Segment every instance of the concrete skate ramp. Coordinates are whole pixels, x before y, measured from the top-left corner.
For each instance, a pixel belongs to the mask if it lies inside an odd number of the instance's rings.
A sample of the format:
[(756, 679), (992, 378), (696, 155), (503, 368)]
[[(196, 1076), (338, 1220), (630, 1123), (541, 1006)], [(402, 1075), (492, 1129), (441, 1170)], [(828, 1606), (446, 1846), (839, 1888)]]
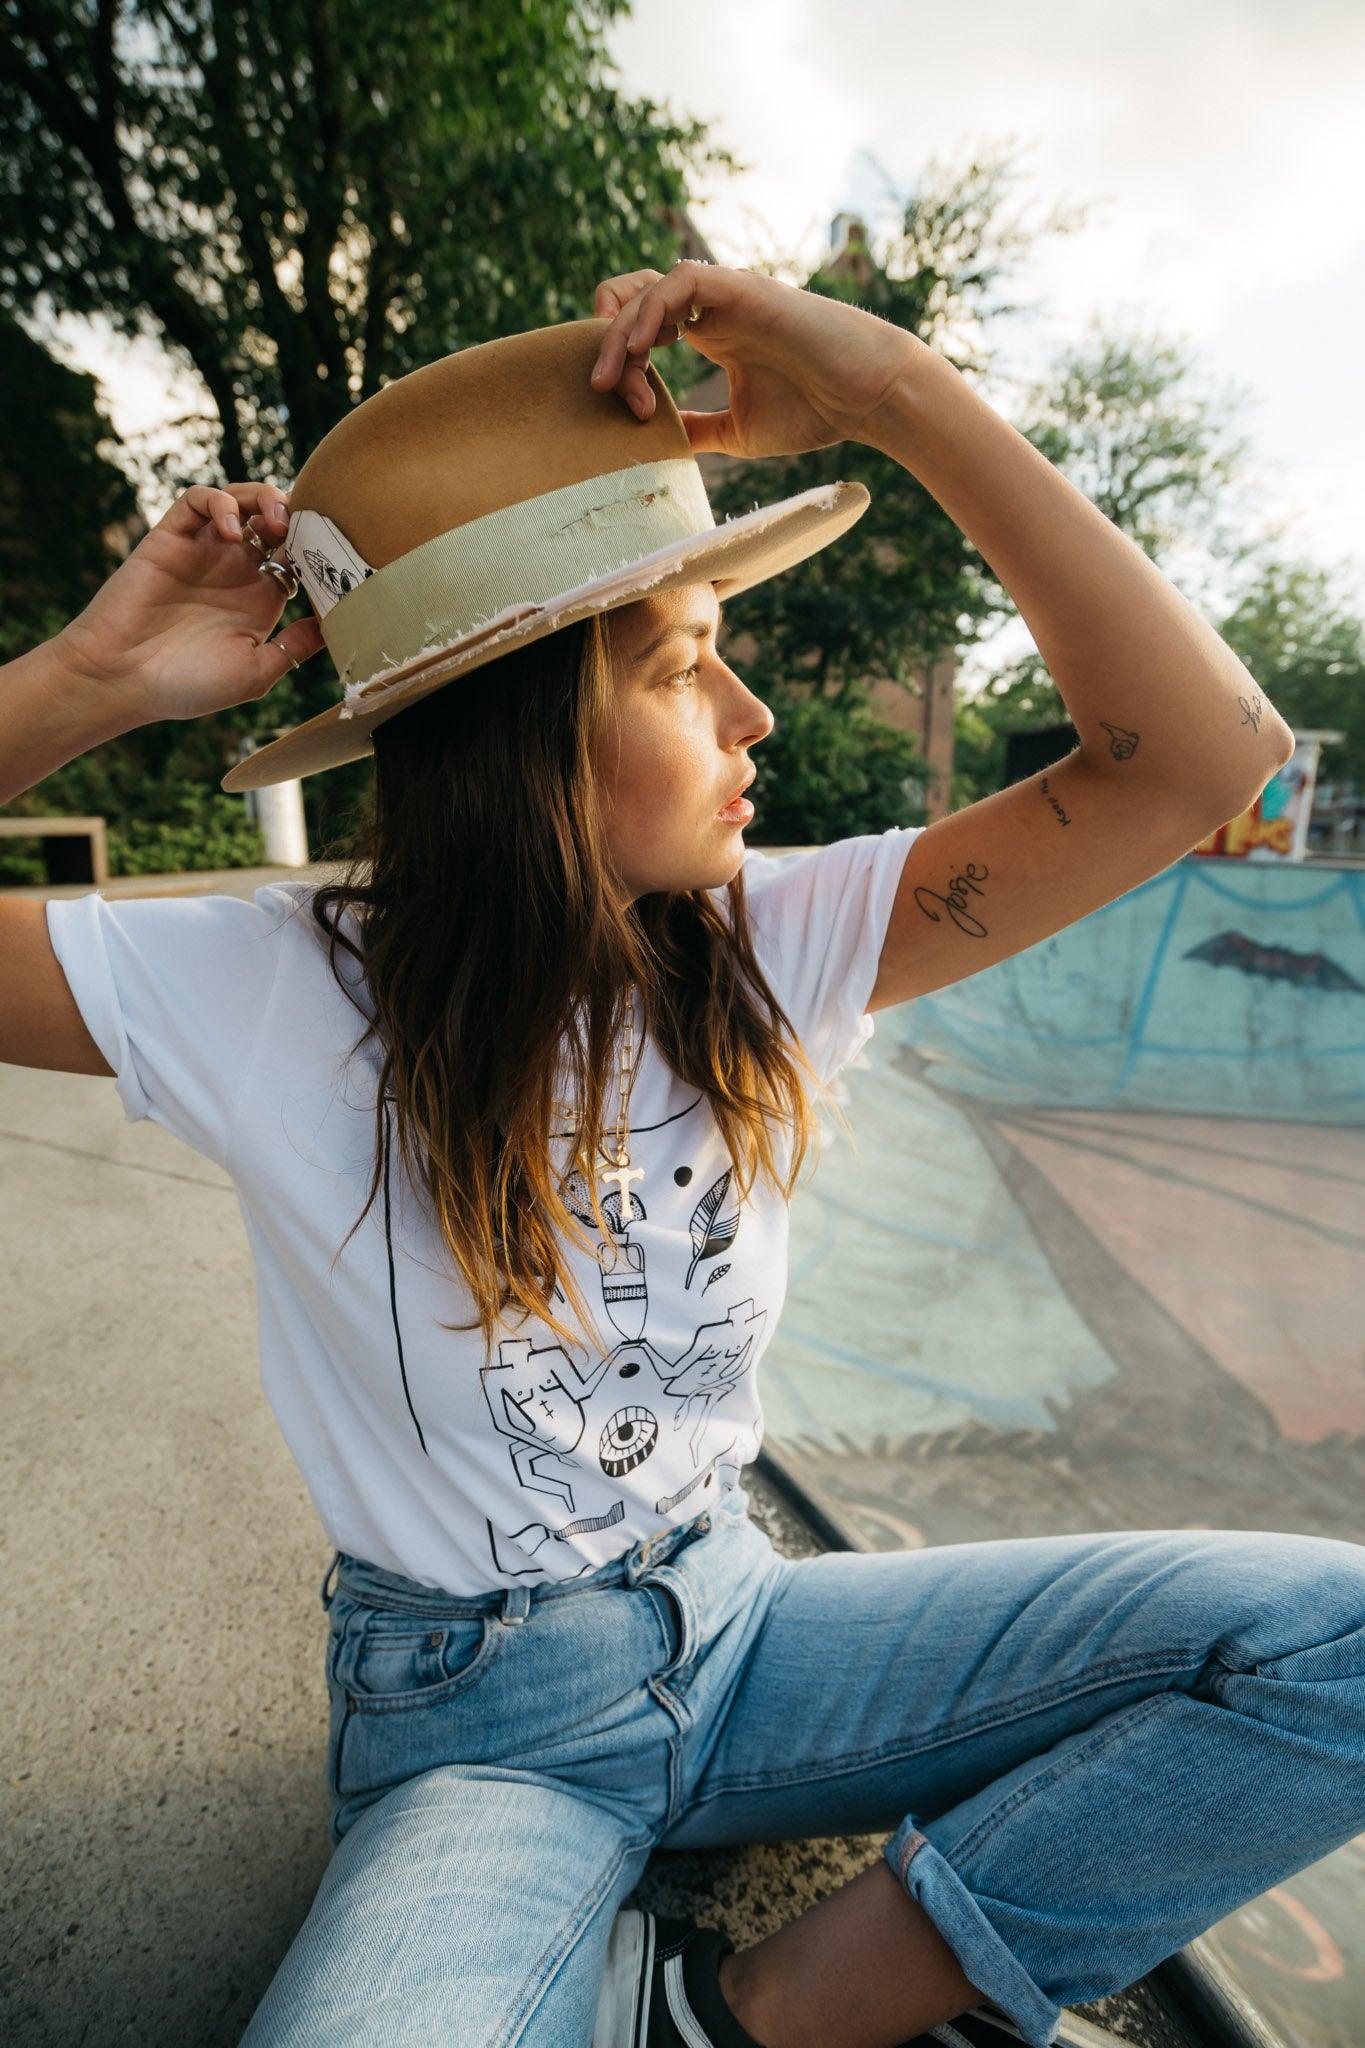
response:
[[(854, 1138), (830, 1136), (823, 1162), (793, 1203), (790, 1293), (765, 1366), (766, 1449), (856, 1546), (882, 1549), (1101, 1528), (1277, 1528), (1365, 1541), (1365, 870), (1282, 867), (1193, 856), (1028, 953), (876, 1018), (876, 1035), (840, 1083)], [(1365, 2040), (1365, 1836), (1213, 1930), (1199, 1953), (1223, 1961), (1235, 1992), (1273, 2038), (1307, 2048)]]

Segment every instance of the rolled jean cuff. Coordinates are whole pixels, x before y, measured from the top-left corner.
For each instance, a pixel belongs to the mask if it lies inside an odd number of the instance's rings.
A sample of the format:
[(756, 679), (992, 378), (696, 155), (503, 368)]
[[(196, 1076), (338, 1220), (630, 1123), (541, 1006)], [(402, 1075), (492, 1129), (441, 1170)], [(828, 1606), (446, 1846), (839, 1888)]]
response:
[(1014, 2022), (1031, 2048), (1050, 2048), (1061, 2018), (1062, 2008), (1047, 1998), (1007, 1946), (948, 1861), (907, 1817), (884, 1846), (883, 1855), (905, 1890), (922, 1907), (957, 1958), (965, 1977)]

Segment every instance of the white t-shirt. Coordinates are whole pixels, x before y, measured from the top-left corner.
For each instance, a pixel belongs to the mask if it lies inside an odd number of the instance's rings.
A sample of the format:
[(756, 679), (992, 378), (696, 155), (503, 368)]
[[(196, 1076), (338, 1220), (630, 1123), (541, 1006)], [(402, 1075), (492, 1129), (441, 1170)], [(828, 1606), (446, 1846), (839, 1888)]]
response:
[[(337, 984), (309, 900), (314, 882), (263, 886), (251, 902), (229, 896), (48, 899), (51, 940), (86, 1026), (112, 1069), (128, 1121), (150, 1117), (231, 1175), (255, 1262), (261, 1383), (333, 1547), (457, 1595), (585, 1574), (674, 1523), (689, 1521), (735, 1485), (763, 1440), (757, 1369), (786, 1297), (788, 1206), (760, 1175), (743, 1205), (706, 1096), (680, 1081), (646, 1042), (629, 1098), (630, 1221), (615, 1182), (598, 1186), (604, 1212), (622, 1225), (591, 1259), (564, 1240), (575, 1278), (612, 1349), (568, 1353), (545, 1324), (512, 1316), (484, 1371), (482, 1334), (439, 1327), (473, 1320), (473, 1302), (392, 1143), (390, 1227), (386, 1236), (383, 1189), (333, 1269), (330, 1262), (364, 1204), (373, 1167), (374, 1097), (381, 1055), (372, 1041), (345, 1064), (370, 1015), (359, 964), (339, 946), (338, 966), (365, 1007), (363, 1015)], [(864, 1045), (875, 1025), (865, 1011), (905, 856), (921, 827), (895, 827), (780, 856), (747, 850), (745, 874), (758, 958), (825, 1083)], [(607, 1129), (614, 1129), (620, 1059), (606, 1088)], [(773, 1126), (778, 1165), (790, 1164), (790, 1135)]]

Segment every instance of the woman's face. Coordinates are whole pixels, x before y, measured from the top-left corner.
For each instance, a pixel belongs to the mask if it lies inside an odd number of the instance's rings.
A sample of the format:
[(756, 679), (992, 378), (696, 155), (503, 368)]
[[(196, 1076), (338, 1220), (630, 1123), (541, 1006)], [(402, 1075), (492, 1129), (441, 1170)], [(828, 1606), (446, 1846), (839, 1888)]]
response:
[(644, 598), (607, 614), (614, 658), (618, 723), (596, 764), (610, 852), (630, 900), (655, 891), (718, 887), (732, 879), (743, 863), (743, 824), (716, 816), (751, 772), (749, 749), (771, 732), (775, 720), (766, 706), (716, 653), (721, 608), (713, 585), (703, 581)]

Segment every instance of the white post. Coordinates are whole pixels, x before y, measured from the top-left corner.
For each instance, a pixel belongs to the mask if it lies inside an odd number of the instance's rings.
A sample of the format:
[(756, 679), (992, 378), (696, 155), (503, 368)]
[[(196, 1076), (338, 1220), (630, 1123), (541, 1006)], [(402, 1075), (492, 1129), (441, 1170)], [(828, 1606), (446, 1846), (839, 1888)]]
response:
[[(301, 780), (295, 779), (242, 793), (246, 817), (260, 828), (264, 844), (264, 858), (267, 865), (301, 867), (309, 864), (309, 854)], [(239, 760), (248, 758), (260, 743), (253, 736), (241, 736), (236, 754)]]
[(257, 816), (264, 841), (266, 863), (270, 865), (301, 867), (308, 865), (309, 856), (301, 780), (293, 779), (255, 791)]

